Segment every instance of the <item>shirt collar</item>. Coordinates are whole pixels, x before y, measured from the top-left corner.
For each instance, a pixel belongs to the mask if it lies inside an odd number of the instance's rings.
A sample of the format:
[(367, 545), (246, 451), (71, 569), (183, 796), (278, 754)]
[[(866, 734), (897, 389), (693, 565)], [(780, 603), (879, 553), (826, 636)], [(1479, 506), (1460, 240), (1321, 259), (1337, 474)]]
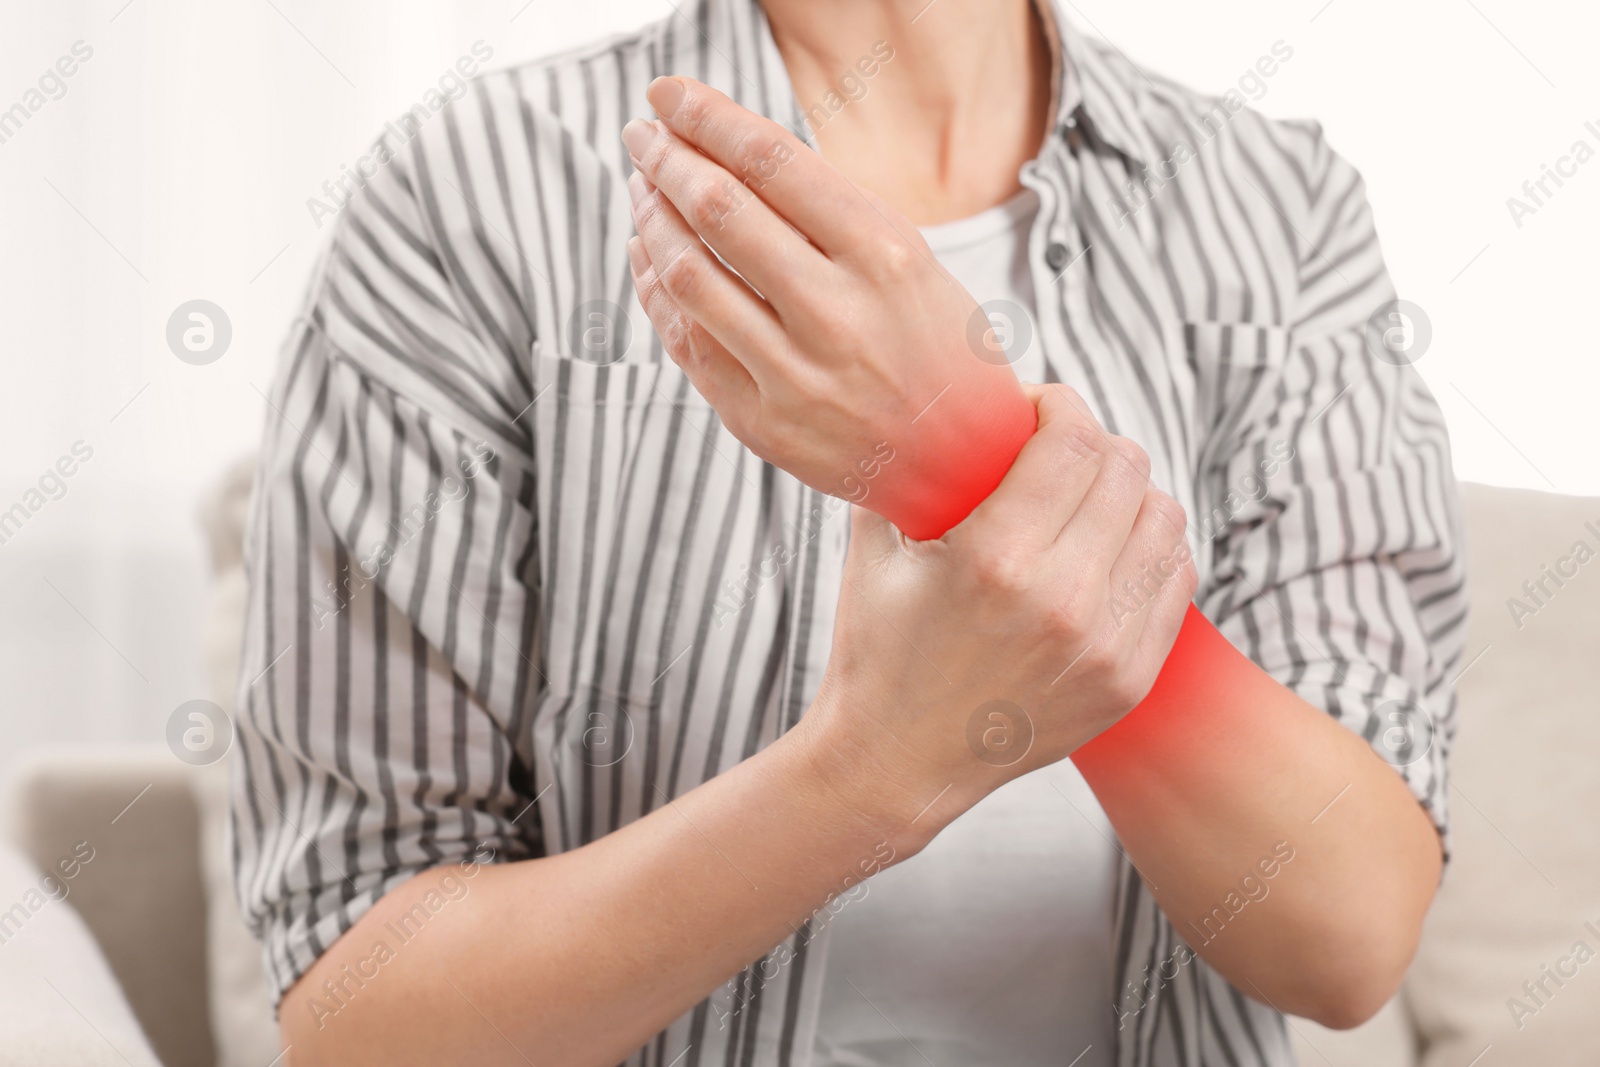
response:
[[(1052, 62), (1052, 111), (1055, 121), (1050, 135), (1076, 147), (1072, 131), (1081, 131), (1095, 144), (1106, 146), (1145, 166), (1161, 157), (1142, 117), (1146, 96), (1143, 73), (1113, 46), (1083, 36), (1063, 13), (1067, 0), (1032, 0), (1041, 20)], [(760, 0), (697, 0), (694, 13), (680, 15), (697, 27), (708, 22), (714, 46), (718, 35), (742, 36), (747, 21), (754, 20), (765, 73), (776, 78), (766, 87), (775, 116), (783, 113), (784, 105), (792, 112), (791, 129), (815, 148), (814, 137), (793, 94)], [(732, 40), (718, 47), (735, 49)], [(707, 18), (707, 12), (729, 16)]]
[(1144, 165), (1159, 156), (1142, 117), (1144, 93), (1133, 76), (1138, 72), (1119, 50), (1115, 56), (1108, 54), (1112, 47), (1084, 37), (1063, 13), (1063, 0), (1035, 0), (1053, 62), (1053, 111), (1056, 131), (1065, 138), (1075, 129), (1084, 130), (1091, 137)]

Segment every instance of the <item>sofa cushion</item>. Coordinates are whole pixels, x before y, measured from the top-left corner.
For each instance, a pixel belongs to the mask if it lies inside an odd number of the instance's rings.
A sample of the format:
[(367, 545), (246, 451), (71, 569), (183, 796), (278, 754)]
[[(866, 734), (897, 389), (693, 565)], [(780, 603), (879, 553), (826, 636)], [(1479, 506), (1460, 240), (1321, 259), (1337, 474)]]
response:
[(63, 1067), (161, 1067), (89, 930), (69, 901), (97, 858), (94, 847), (85, 840), (83, 848), (69, 848), (44, 872), (8, 845), (0, 845), (0, 1035), (0, 1067), (35, 1067), (43, 1063)]
[(110, 751), (76, 748), (32, 750), (12, 772), (7, 809), (12, 819), (11, 841), (40, 868), (49, 868), (83, 841), (95, 852), (72, 881), (70, 904), (82, 918), (165, 1067), (211, 1067), (215, 1059), (206, 1012), (205, 931), (199, 918), (204, 912), (199, 863), (199, 821), (190, 781), (195, 772), (164, 747)]
[(1406, 995), (1424, 1042), (1423, 1067), (1464, 1067), (1481, 1055), (1480, 1067), (1508, 1064), (1585, 1067), (1600, 1063), (1600, 826), (1600, 778), (1594, 767), (1600, 736), (1600, 500), (1477, 486), (1465, 486), (1473, 615), (1461, 682), (1460, 732), (1452, 759), (1453, 861), (1427, 923), (1421, 950), (1407, 980)]

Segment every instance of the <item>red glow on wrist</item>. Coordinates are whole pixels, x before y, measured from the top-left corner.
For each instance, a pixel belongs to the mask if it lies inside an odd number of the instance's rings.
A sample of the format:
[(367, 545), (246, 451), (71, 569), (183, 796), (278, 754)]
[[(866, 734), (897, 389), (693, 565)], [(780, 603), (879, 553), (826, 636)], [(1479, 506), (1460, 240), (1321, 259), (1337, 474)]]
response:
[[(911, 448), (896, 450), (910, 461), (899, 468), (916, 482), (872, 499), (871, 506), (908, 536), (920, 540), (936, 539), (966, 518), (1001, 482), (1024, 445), (1037, 428), (1037, 410), (1013, 379), (1011, 389), (974, 389), (958, 398), (963, 405), (958, 418), (947, 408), (943, 418), (925, 428), (926, 437)], [(1073, 758), (1086, 773), (1137, 755), (1138, 750), (1154, 742), (1153, 732), (1167, 730), (1170, 715), (1184, 707), (1214, 707), (1227, 702), (1228, 693), (1242, 694), (1261, 673), (1191, 603), (1176, 641), (1146, 699), (1116, 724), (1079, 749)], [(940, 426), (960, 425), (969, 436), (965, 441), (940, 441)]]

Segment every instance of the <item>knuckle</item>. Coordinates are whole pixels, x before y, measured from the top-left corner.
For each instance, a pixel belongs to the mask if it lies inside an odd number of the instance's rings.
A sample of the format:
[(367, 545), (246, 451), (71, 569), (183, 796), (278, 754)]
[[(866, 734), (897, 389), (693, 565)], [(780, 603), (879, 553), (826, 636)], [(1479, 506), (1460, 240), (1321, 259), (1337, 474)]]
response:
[(681, 367), (688, 375), (707, 366), (711, 353), (711, 342), (705, 331), (691, 322), (685, 332), (686, 339)]
[(704, 257), (691, 248), (686, 248), (665, 267), (660, 275), (661, 284), (673, 298), (682, 303), (692, 304), (701, 296), (709, 282), (710, 266)]
[(671, 117), (672, 122), (693, 138), (699, 140), (698, 135), (705, 131), (713, 120), (713, 111), (712, 102), (700, 88), (692, 85), (685, 79), (680, 79), (683, 85), (683, 95)]
[(1163, 533), (1181, 537), (1187, 526), (1187, 513), (1183, 506), (1168, 494), (1156, 490), (1150, 503), (1152, 521), (1156, 528)]
[(670, 136), (657, 136), (639, 157), (640, 169), (649, 176), (660, 175), (676, 161), (674, 138)]
[(918, 254), (906, 239), (897, 234), (892, 234), (882, 239), (873, 257), (877, 270), (881, 276), (891, 281), (908, 278), (913, 272), (919, 259)]
[(1079, 631), (1075, 618), (1060, 606), (1056, 605), (1045, 613), (1041, 626), (1045, 636), (1055, 645), (1069, 646)]
[[(1086, 624), (1086, 618), (1072, 600), (1055, 603), (1046, 614), (1041, 628), (1049, 641), (1060, 648), (1063, 655), (1070, 659), (1076, 657), (1083, 648), (1084, 643), (1091, 632), (1091, 627)], [(1092, 650), (1085, 655), (1086, 659), (1093, 655)]]
[(1078, 418), (1070, 418), (1059, 422), (1058, 436), (1064, 449), (1079, 458), (1099, 466), (1105, 462), (1109, 448), (1105, 435), (1093, 424)]
[(1098, 610), (1098, 604), (1090, 598), (1090, 590), (1078, 582), (1067, 582), (1054, 593), (1055, 602), (1052, 617), (1062, 628), (1062, 633), (1069, 638), (1080, 640), (1088, 636), (1092, 629), (1091, 622)]
[(1153, 679), (1148, 679), (1129, 666), (1119, 663), (1113, 670), (1107, 682), (1108, 694), (1114, 703), (1121, 707), (1131, 708), (1142, 702), (1149, 692)]
[(1065, 448), (1082, 457), (1102, 461), (1114, 448), (1113, 441), (1088, 411), (1075, 391), (1063, 384), (1046, 389), (1040, 403), (1043, 431), (1059, 440)]
[(1102, 690), (1113, 703), (1124, 708), (1131, 708), (1144, 699), (1153, 683), (1153, 675), (1148, 677), (1139, 664), (1136, 648), (1133, 642), (1113, 636), (1104, 639), (1096, 652), (1096, 667)]
[(665, 316), (657, 325), (662, 344), (674, 361), (680, 365), (692, 361), (695, 342), (693, 325), (681, 314), (674, 311)]
[(1037, 402), (1042, 419), (1048, 419), (1054, 422), (1067, 420), (1074, 415), (1071, 398), (1066, 395), (1070, 387), (1059, 385), (1054, 386), (1034, 387), (1038, 389)]
[(661, 286), (677, 304), (686, 310), (699, 306), (709, 290), (714, 268), (702, 249), (691, 247), (681, 251), (661, 271)]
[(634, 281), (636, 295), (640, 304), (652, 321), (657, 317), (657, 305), (661, 291), (659, 279), (653, 267), (647, 267), (645, 271), (635, 276)]
[(1065, 472), (1072, 470), (1088, 470), (1090, 477), (1106, 463), (1106, 438), (1096, 429), (1073, 419), (1056, 419), (1038, 431), (1034, 438), (1037, 448), (1042, 448), (1053, 466)]
[(733, 158), (742, 181), (759, 189), (762, 185), (776, 177), (782, 166), (792, 158), (792, 153), (787, 144), (763, 125), (746, 132), (739, 136), (733, 152)]
[(663, 220), (665, 199), (659, 190), (652, 190), (641, 199), (634, 210), (636, 232), (643, 234), (659, 226)]
[(741, 206), (741, 192), (731, 178), (702, 184), (691, 196), (689, 202), (689, 221), (697, 231), (704, 232), (720, 228)]
[(972, 571), (975, 581), (984, 589), (1008, 595), (1017, 593), (1027, 588), (1029, 584), (1026, 564), (1015, 551), (1004, 548), (992, 548), (977, 554), (972, 563)]
[(1185, 592), (1184, 601), (1192, 601), (1199, 588), (1198, 569), (1192, 557), (1186, 557), (1182, 565), (1179, 576), (1180, 588)]
[(1130, 465), (1141, 481), (1146, 480), (1150, 477), (1152, 468), (1149, 454), (1141, 445), (1129, 438), (1119, 436), (1114, 439), (1114, 445), (1119, 455)]
[(1082, 655), (1081, 668), (1087, 676), (1096, 679), (1097, 686), (1119, 700), (1125, 684), (1120, 656), (1108, 637), (1102, 635)]

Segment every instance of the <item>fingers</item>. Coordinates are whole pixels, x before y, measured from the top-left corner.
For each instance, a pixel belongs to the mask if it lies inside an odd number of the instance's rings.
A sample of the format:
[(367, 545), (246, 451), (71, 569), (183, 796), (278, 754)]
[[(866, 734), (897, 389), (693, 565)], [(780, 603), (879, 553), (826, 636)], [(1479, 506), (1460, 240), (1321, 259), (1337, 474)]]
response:
[(784, 313), (801, 294), (801, 285), (814, 289), (816, 273), (828, 267), (826, 258), (754, 193), (700, 151), (657, 124), (635, 119), (623, 129), (623, 139), (640, 172), (668, 199), (697, 235)]
[(640, 302), (670, 356), (733, 431), (738, 434), (741, 413), (752, 409), (759, 399), (756, 384), (744, 367), (723, 345), (677, 305), (660, 282), (641, 239), (635, 236), (627, 243), (631, 274)]
[(642, 247), (656, 278), (670, 296), (673, 304), (717, 339), (726, 350), (752, 370), (761, 364), (763, 354), (781, 351), (786, 338), (771, 308), (742, 280), (715, 257), (673, 207), (643, 176), (637, 173), (629, 178), (629, 191)]
[[(1001, 486), (953, 534), (981, 545), (1003, 545), (1007, 553), (1020, 559), (1045, 552), (1045, 570), (1061, 588), (1087, 583), (1108, 593), (1109, 613), (1115, 629), (1134, 628), (1120, 644), (1126, 649), (1158, 648), (1152, 663), (1158, 664), (1175, 636), (1186, 604), (1194, 592), (1195, 574), (1186, 537), (1186, 517), (1180, 504), (1150, 484), (1150, 457), (1134, 442), (1106, 433), (1080, 396), (1067, 386), (1023, 387), (1039, 408), (1039, 429), (1024, 447)], [(1147, 622), (1155, 627), (1146, 635)]]
[(1119, 631), (1134, 627), (1141, 656), (1159, 665), (1170, 649), (1199, 582), (1186, 534), (1186, 516), (1182, 507), (1170, 497), (1152, 487), (1146, 491), (1138, 517), (1123, 549), (1110, 573), (1111, 619)]
[(1084, 561), (1094, 561), (1109, 575), (1110, 566), (1126, 544), (1141, 509), (1146, 490), (1150, 488), (1150, 461), (1143, 449), (1125, 438), (1108, 437), (1107, 458), (1079, 508), (1061, 534), (1060, 542), (1074, 558)]
[(1149, 456), (1141, 446), (1129, 439), (1108, 434), (1093, 417), (1080, 395), (1066, 386), (1056, 386), (1052, 389), (1101, 436), (1101, 453), (1104, 459), (1091, 485), (1060, 535), (1060, 543), (1079, 564), (1090, 561), (1104, 561), (1109, 574), (1109, 565), (1122, 551), (1141, 509), (1146, 491), (1151, 487), (1151, 466)]
[(665, 126), (749, 188), (828, 255), (848, 255), (863, 235), (882, 225), (884, 220), (841, 173), (781, 125), (743, 108), (718, 91), (688, 77), (657, 78), (646, 94)]

